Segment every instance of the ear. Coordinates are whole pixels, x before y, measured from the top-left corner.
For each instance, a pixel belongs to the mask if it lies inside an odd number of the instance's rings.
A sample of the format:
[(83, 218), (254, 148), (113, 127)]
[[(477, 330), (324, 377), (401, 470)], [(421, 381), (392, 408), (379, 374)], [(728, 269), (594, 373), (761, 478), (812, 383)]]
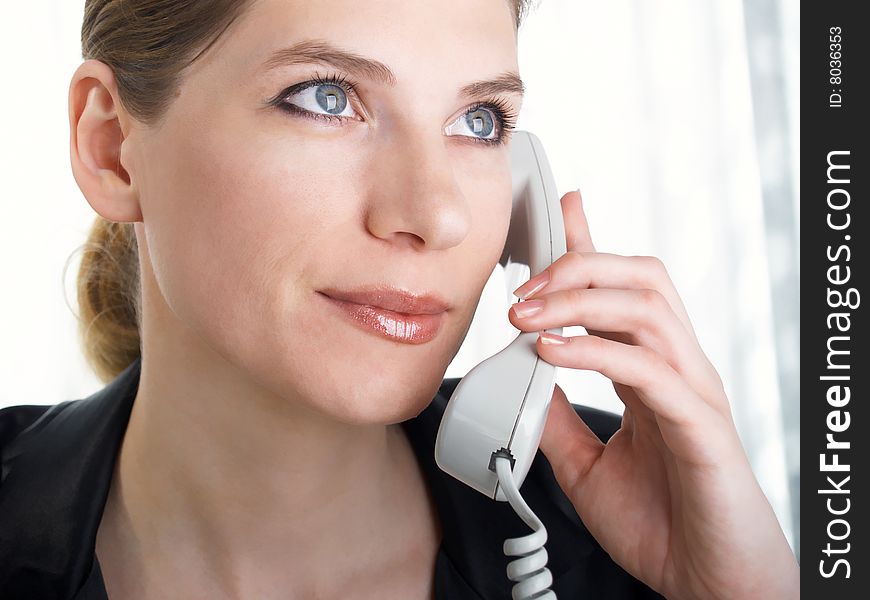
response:
[(131, 222), (142, 221), (142, 215), (135, 183), (122, 160), (130, 152), (129, 135), (132, 130), (133, 120), (120, 104), (115, 77), (110, 67), (101, 61), (87, 60), (78, 67), (72, 77), (69, 90), (70, 154), (74, 178), (91, 207), (102, 217), (112, 222)]

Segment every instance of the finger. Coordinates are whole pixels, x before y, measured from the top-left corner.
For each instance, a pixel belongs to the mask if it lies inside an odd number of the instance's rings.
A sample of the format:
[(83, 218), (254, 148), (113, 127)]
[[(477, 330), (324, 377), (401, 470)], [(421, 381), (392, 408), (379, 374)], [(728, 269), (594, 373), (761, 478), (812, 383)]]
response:
[(742, 449), (732, 422), (702, 400), (683, 378), (656, 352), (646, 347), (630, 345), (591, 335), (582, 335), (567, 338), (564, 344), (545, 343), (539, 335), (536, 349), (543, 360), (557, 366), (596, 371), (614, 381), (631, 387), (637, 399), (655, 413), (655, 419), (663, 439), (675, 456), (696, 466), (713, 466), (736, 447)]
[[(686, 330), (698, 341), (685, 307), (662, 261), (655, 256), (625, 256), (616, 254), (599, 252), (568, 252), (552, 263), (546, 270), (549, 276), (547, 283), (523, 299), (527, 300), (552, 291), (575, 288), (594, 288), (653, 289), (658, 291), (664, 296)], [(513, 292), (520, 298), (520, 293), (534, 289), (534, 285), (524, 289), (525, 284)]]
[(553, 469), (554, 474), (563, 491), (573, 489), (577, 483), (588, 471), (601, 454), (605, 445), (577, 414), (559, 384), (555, 386), (544, 431), (540, 443), (540, 448)]
[(579, 190), (566, 193), (561, 199), (561, 204), (566, 235), (566, 246), (568, 251), (595, 251), (584, 209), (582, 203), (582, 197)]
[[(672, 368), (686, 377), (689, 383), (701, 396), (721, 410), (728, 408), (718, 373), (701, 350), (695, 338), (685, 329), (667, 301), (658, 291), (649, 289), (573, 288), (539, 295), (535, 299), (513, 304), (509, 312), (509, 322), (522, 331), (536, 331), (558, 327), (579, 326), (599, 332), (601, 337), (609, 337), (604, 332), (619, 332), (628, 334), (628, 343), (648, 347), (662, 356)], [(537, 308), (537, 313), (522, 316), (521, 311)]]

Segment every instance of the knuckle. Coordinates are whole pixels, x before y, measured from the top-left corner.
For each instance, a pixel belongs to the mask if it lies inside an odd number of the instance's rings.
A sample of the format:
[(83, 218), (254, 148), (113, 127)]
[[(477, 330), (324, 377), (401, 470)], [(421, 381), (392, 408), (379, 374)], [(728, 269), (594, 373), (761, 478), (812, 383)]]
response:
[(659, 257), (651, 255), (646, 255), (641, 257), (647, 269), (654, 272), (658, 274), (664, 273), (666, 272), (666, 268), (663, 262)]
[(645, 310), (641, 312), (657, 311), (664, 307), (667, 303), (667, 301), (659, 291), (655, 289), (646, 288), (637, 291), (639, 301)]
[(664, 263), (659, 257), (650, 255), (643, 255), (636, 258), (645, 274), (646, 281), (652, 285), (662, 284), (670, 279), (667, 269)]
[(647, 387), (651, 386), (657, 382), (661, 377), (663, 371), (668, 365), (658, 353), (646, 346), (638, 346), (636, 351), (639, 361), (643, 367), (638, 372), (638, 377), (641, 381), (641, 385)]

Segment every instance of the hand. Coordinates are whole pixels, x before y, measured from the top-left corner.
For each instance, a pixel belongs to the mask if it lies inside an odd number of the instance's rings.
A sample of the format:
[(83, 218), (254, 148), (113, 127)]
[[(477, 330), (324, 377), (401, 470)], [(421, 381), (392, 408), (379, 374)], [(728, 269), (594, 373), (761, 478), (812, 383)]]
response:
[[(609, 378), (625, 407), (620, 429), (604, 445), (577, 415), (560, 387), (556, 385), (540, 448), (552, 466), (557, 481), (590, 532), (610, 556), (628, 572), (670, 599), (787, 599), (799, 597), (799, 568), (769, 503), (754, 476), (736, 430), (721, 378), (701, 349), (685, 309), (662, 262), (653, 256), (626, 256), (595, 252), (578, 191), (565, 194), (561, 199), (568, 252), (545, 270), (550, 281), (527, 298), (543, 300), (540, 312), (520, 319), (515, 308), (530, 306), (528, 299), (511, 306), (509, 321), (522, 332), (581, 325), (589, 334), (562, 339), (560, 344), (539, 336), (535, 349), (544, 360), (556, 366), (597, 371)], [(515, 292), (518, 296), (535, 287), (534, 278)]]

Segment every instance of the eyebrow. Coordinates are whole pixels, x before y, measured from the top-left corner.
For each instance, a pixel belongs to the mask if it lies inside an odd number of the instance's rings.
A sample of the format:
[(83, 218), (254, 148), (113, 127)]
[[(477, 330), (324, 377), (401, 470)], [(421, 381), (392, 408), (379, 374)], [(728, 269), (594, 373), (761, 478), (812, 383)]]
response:
[[(275, 51), (264, 61), (262, 68), (266, 71), (287, 65), (310, 63), (321, 63), (330, 65), (351, 73), (391, 86), (395, 86), (397, 79), (392, 70), (383, 63), (340, 48), (325, 40), (309, 39)], [(518, 73), (514, 71), (505, 71), (492, 79), (473, 81), (461, 87), (459, 91), (461, 95), (470, 97), (509, 93), (524, 95), (525, 87)]]

